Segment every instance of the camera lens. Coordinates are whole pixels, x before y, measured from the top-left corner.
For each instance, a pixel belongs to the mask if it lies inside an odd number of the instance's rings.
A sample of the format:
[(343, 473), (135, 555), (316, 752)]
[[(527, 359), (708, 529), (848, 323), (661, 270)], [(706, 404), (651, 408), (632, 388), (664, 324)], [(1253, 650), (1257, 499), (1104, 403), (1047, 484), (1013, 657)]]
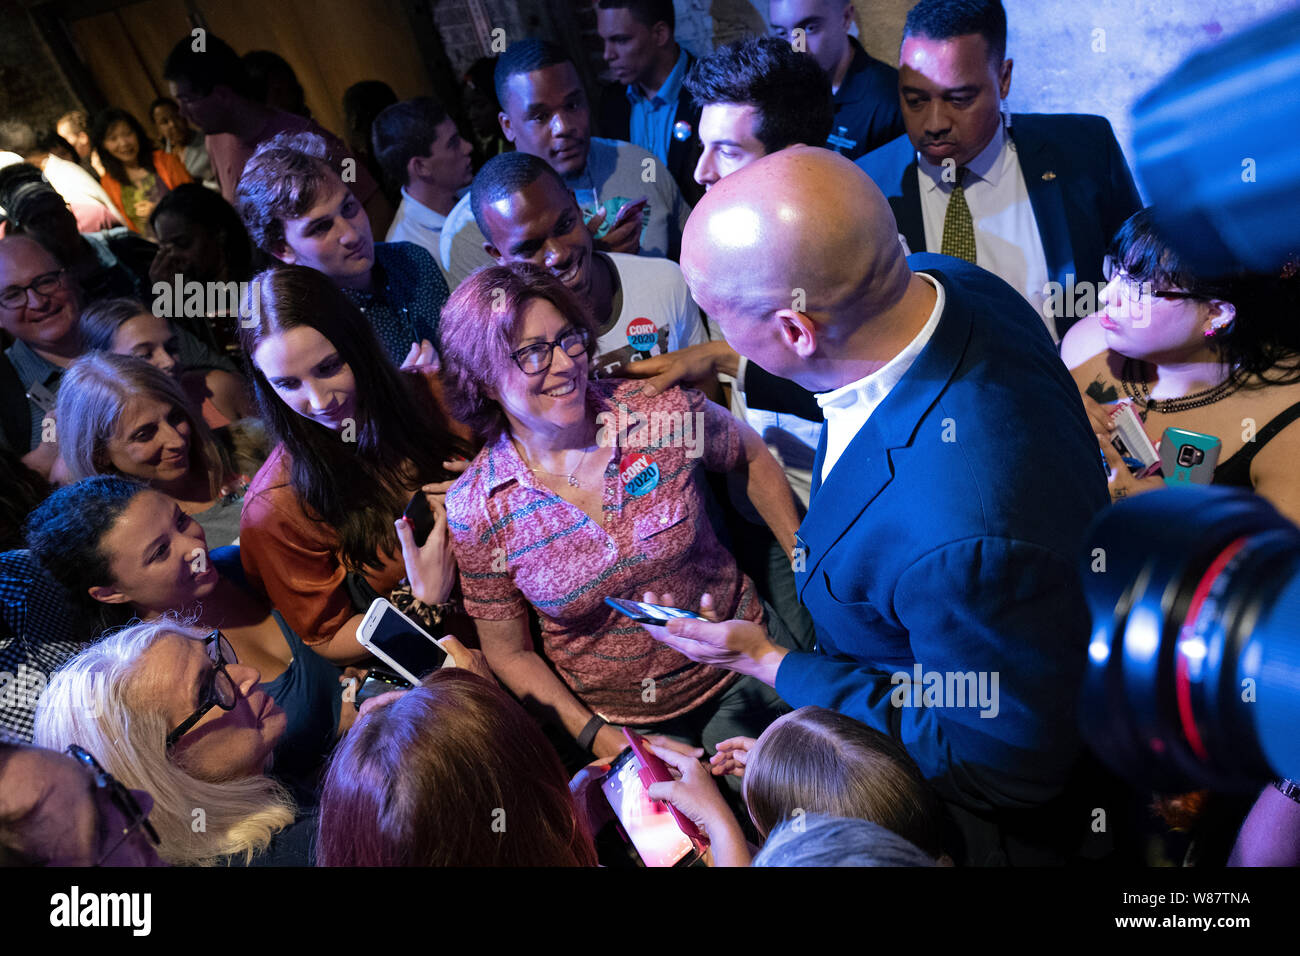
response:
[(1184, 444), (1179, 449), (1177, 459), (1178, 466), (1187, 467), (1192, 467), (1204, 460), (1204, 455), (1202, 451), (1194, 445), (1188, 444)]
[(1103, 512), (1090, 528), (1082, 575), (1093, 624), (1081, 711), (1083, 734), (1097, 754), (1128, 779), (1163, 791), (1200, 787), (1248, 791), (1272, 775), (1300, 776), (1300, 642), (1295, 626), (1300, 612), (1300, 532), (1259, 496), (1239, 490), (1209, 486), (1161, 490), (1122, 502)]

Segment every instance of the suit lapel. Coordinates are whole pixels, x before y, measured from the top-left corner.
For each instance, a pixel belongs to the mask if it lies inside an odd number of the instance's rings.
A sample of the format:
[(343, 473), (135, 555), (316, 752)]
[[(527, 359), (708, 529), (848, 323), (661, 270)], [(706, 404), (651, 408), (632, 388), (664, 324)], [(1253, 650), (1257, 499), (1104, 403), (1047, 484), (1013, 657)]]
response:
[(891, 202), (899, 230), (907, 241), (908, 247), (912, 252), (935, 251), (926, 249), (924, 225), (918, 179), (918, 165), (913, 152), (913, 160), (904, 167), (900, 184), (901, 197)]
[(1063, 175), (1066, 171), (1048, 140), (1034, 135), (1032, 129), (1027, 132), (1013, 122), (1011, 132), (1044, 251), (1049, 278), (1065, 289), (1074, 285), (1078, 277), (1062, 191)]
[(960, 290), (938, 270), (925, 270), (945, 286), (945, 309), (931, 339), (912, 366), (849, 443), (823, 484), (819, 478), (826, 454), (828, 426), (823, 426), (814, 468), (810, 508), (798, 531), (799, 541), (807, 553), (806, 572), (797, 576), (796, 584), (800, 596), (821, 561), (893, 478), (893, 450), (911, 444), (921, 420), (946, 388), (963, 357), (971, 333), (972, 319), (961, 303)]

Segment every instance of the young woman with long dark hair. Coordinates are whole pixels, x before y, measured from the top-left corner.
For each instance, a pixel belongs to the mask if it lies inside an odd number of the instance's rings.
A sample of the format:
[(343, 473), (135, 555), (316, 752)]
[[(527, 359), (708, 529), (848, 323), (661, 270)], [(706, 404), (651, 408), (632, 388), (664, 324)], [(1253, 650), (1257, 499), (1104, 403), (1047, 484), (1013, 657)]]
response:
[(458, 468), (450, 459), (471, 449), (441, 410), (436, 378), (399, 370), (391, 363), (368, 323), (328, 277), (309, 267), (287, 266), (263, 272), (253, 280), (241, 338), (264, 420), (276, 446), (250, 487), (241, 525), (241, 558), (250, 578), (262, 587), (296, 632), (317, 651), (337, 662), (352, 662), (366, 655), (355, 636), (365, 609), (359, 595), (388, 595), (409, 575), (412, 596), (426, 605), (445, 602), (455, 579), (445, 519), (437, 498), (433, 500), (437, 522), (424, 547), (416, 549), (409, 524), (399, 519), (412, 494), (421, 488), (435, 496), (444, 493)]

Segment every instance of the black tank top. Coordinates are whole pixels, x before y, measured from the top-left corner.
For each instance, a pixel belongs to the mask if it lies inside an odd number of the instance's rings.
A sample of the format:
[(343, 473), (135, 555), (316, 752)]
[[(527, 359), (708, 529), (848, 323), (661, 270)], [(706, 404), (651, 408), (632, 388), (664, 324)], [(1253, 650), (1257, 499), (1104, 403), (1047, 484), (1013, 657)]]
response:
[(1300, 418), (1300, 401), (1284, 410), (1267, 423), (1256, 435), (1254, 441), (1247, 443), (1235, 453), (1216, 467), (1212, 484), (1252, 489), (1253, 485), (1250, 475), (1250, 469), (1254, 458), (1265, 445), (1288, 425)]

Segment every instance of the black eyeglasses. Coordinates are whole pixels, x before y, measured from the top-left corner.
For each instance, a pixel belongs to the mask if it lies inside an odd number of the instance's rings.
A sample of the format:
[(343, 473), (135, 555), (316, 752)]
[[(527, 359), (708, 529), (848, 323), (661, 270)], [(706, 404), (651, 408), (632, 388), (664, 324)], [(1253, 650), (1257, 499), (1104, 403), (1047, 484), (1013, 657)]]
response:
[(67, 747), (65, 752), (77, 760), (92, 772), (96, 787), (106, 792), (113, 805), (122, 813), (126, 820), (115, 842), (100, 854), (94, 865), (99, 866), (115, 852), (135, 830), (142, 828), (156, 847), (162, 843), (155, 829), (147, 818), (147, 814), (129, 790), (101, 766), (94, 756), (78, 745), (72, 744)]
[(42, 274), (34, 278), (31, 283), (24, 286), (15, 285), (6, 287), (0, 294), (0, 305), (10, 309), (17, 309), (26, 304), (28, 291), (33, 290), (42, 296), (50, 296), (60, 287), (65, 270), (61, 269), (56, 271)]
[(569, 356), (575, 358), (588, 350), (590, 335), (587, 329), (574, 327), (565, 331), (555, 341), (530, 344), (513, 352), (512, 357), (522, 372), (528, 375), (535, 375), (543, 373), (549, 369), (552, 363), (554, 348), (558, 346)]
[(231, 645), (219, 629), (211, 632), (205, 640), (207, 651), (214, 665), (200, 689), (198, 710), (167, 735), (166, 744), (168, 750), (214, 706), (229, 711), (233, 709), (238, 698), (236, 685), (226, 669), (226, 665), (237, 663), (237, 657)]
[(1204, 296), (1184, 291), (1157, 290), (1152, 288), (1150, 280), (1136, 280), (1125, 272), (1120, 264), (1110, 256), (1106, 256), (1103, 261), (1103, 277), (1108, 284), (1114, 282), (1117, 278), (1121, 279), (1130, 300), (1138, 300), (1145, 293), (1157, 298), (1174, 299), (1202, 299)]

